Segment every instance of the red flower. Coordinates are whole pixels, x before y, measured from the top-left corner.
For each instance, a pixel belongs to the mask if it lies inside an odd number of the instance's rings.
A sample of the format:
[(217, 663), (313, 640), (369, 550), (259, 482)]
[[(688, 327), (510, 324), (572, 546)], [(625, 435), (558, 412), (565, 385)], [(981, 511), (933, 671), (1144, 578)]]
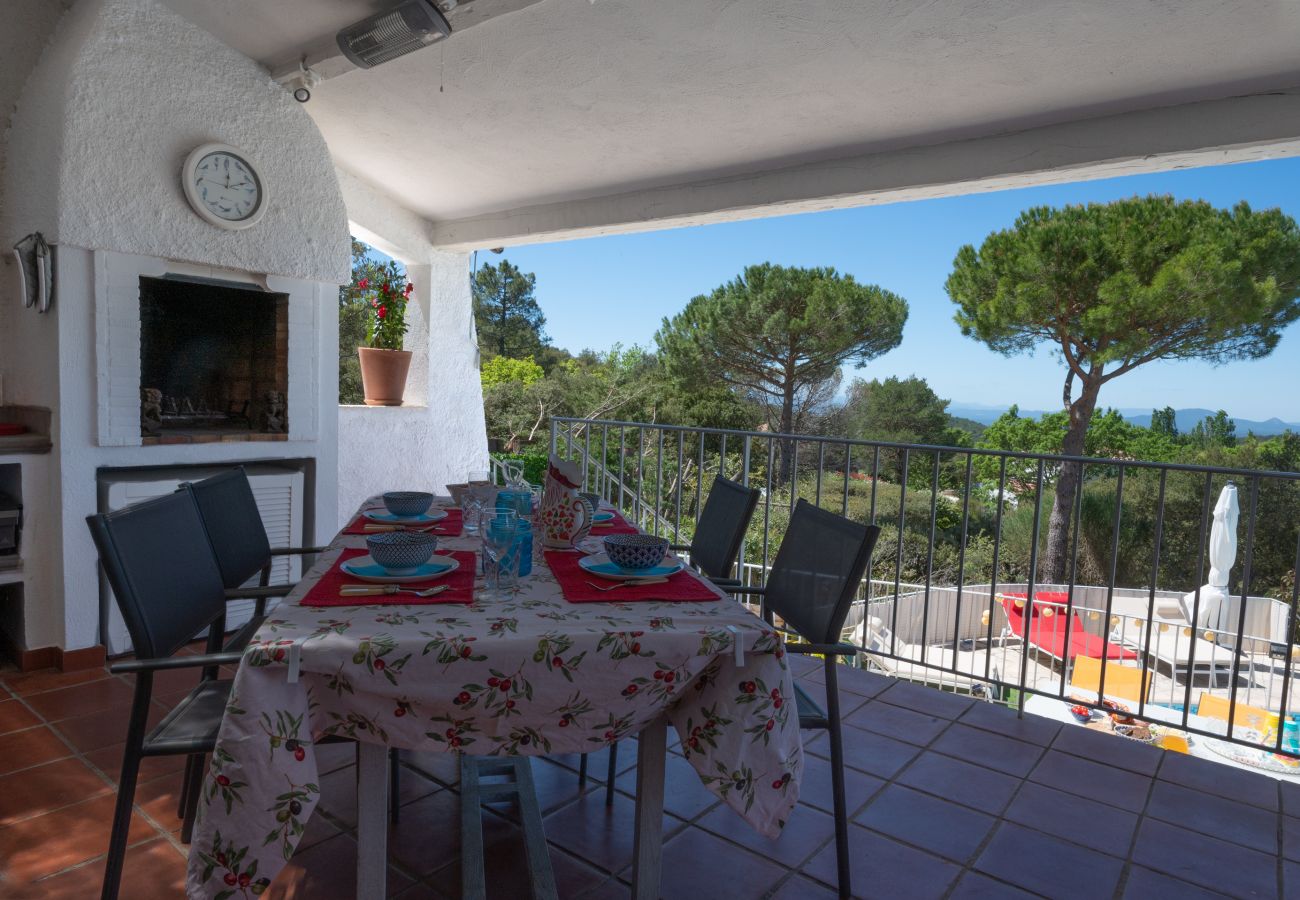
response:
[(566, 727), (570, 724), (570, 720), (567, 716), (559, 720), (559, 727)]
[(632, 654), (639, 654), (640, 652), (641, 646), (638, 641), (631, 644), (629, 649)]
[(369, 283), (368, 279), (364, 278), (359, 281), (357, 285), (358, 289), (365, 290), (369, 287)]
[(379, 290), (386, 295), (390, 290), (390, 286), (388, 282), (384, 282)]
[(403, 294), (409, 296), (413, 289), (413, 284), (407, 283), (404, 289)]
[(665, 676), (662, 670), (656, 670), (653, 677), (657, 680), (663, 680)]
[(754, 682), (750, 681), (746, 681), (741, 683), (740, 687), (743, 693), (751, 694), (755, 692), (756, 686)]
[(377, 315), (379, 319), (383, 320), (386, 316), (387, 311), (386, 306), (380, 306), (377, 310)]
[(490, 687), (496, 687), (501, 683), (498, 679), (494, 677), (487, 678), (487, 685)]
[(506, 708), (514, 708), (516, 704), (514, 700), (507, 700), (505, 704)]
[(460, 656), (463, 658), (467, 658), (470, 656), (472, 651), (470, 647), (466, 646), (462, 646), (460, 650)]

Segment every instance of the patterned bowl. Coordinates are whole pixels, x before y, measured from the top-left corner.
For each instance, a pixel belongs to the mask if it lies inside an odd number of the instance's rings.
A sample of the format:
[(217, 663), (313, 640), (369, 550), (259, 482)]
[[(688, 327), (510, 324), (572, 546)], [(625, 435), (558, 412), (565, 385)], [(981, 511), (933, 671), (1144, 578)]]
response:
[(604, 548), (610, 561), (620, 568), (633, 571), (648, 569), (662, 562), (668, 550), (669, 541), (665, 538), (639, 533), (610, 535), (603, 539)]
[(392, 574), (409, 574), (429, 559), (437, 549), (438, 541), (434, 535), (421, 532), (393, 531), (366, 536), (366, 544), (371, 557), (374, 561)]
[(383, 502), (388, 511), (395, 516), (406, 518), (413, 518), (424, 514), (430, 507), (434, 498), (431, 493), (411, 491), (396, 491), (383, 494)]

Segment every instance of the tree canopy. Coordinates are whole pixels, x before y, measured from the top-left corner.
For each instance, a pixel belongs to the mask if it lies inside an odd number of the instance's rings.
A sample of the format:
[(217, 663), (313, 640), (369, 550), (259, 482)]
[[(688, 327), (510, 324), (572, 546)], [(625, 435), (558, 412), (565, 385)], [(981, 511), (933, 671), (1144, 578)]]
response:
[[(673, 377), (720, 381), (761, 403), (768, 413), (768, 426), (785, 434), (799, 430), (801, 417), (830, 400), (838, 386), (840, 368), (848, 363), (859, 367), (899, 344), (907, 314), (906, 300), (876, 285), (863, 285), (831, 268), (793, 268), (768, 263), (747, 267), (740, 276), (705, 295), (694, 297), (676, 317), (665, 319), (655, 338), (666, 368)], [(790, 461), (783, 450), (779, 478), (790, 476)]]
[[(1070, 419), (1061, 450), (1068, 455), (1081, 454), (1102, 384), (1156, 359), (1201, 359), (1216, 363), (1267, 356), (1277, 344), (1281, 331), (1300, 316), (1300, 227), (1277, 209), (1255, 212), (1245, 202), (1223, 211), (1203, 202), (1156, 196), (1063, 208), (1036, 207), (1022, 213), (1011, 228), (989, 235), (978, 250), (969, 244), (959, 250), (945, 288), (958, 308), (955, 318), (963, 333), (1008, 356), (1048, 344), (1060, 354), (1066, 369), (1062, 398)], [(1065, 570), (1070, 508), (1078, 485), (1078, 466), (1065, 466), (1057, 483), (1042, 577), (1059, 581)]]
[(476, 328), (481, 356), (486, 359), (492, 356), (502, 356), (514, 358), (537, 357), (549, 342), (544, 330), (545, 318), (535, 298), (535, 274), (522, 272), (506, 259), (497, 264), (481, 266), (474, 274), (471, 286)]

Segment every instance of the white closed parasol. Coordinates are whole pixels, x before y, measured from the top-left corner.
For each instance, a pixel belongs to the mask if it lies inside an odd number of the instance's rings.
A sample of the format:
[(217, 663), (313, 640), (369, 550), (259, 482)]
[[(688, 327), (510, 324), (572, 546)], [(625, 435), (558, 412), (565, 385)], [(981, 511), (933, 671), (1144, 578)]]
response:
[[(1222, 489), (1214, 509), (1208, 552), (1209, 571), (1208, 582), (1201, 590), (1198, 614), (1194, 623), (1197, 627), (1226, 630), (1221, 618), (1228, 613), (1228, 593), (1229, 573), (1236, 560), (1239, 505), (1236, 485), (1230, 482)], [(1196, 596), (1194, 592), (1184, 596), (1182, 604), (1185, 617), (1191, 622)]]

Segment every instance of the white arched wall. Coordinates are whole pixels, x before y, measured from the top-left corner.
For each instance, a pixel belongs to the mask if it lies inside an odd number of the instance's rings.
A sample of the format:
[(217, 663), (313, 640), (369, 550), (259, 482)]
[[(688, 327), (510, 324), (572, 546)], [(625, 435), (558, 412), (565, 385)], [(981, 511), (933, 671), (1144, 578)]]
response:
[(339, 179), (355, 236), (403, 262), (415, 287), (405, 348), (414, 351), (405, 400), (402, 407), (338, 406), (339, 463), (339, 514), (341, 523), (369, 496), (392, 488), (443, 491), (446, 484), (461, 481), (470, 469), (486, 467), (487, 451), (477, 347), (474, 337), (468, 253), (435, 250), (429, 244), (427, 223), (364, 180), (342, 170)]
[[(53, 646), (72, 651), (98, 643), (99, 589), (95, 556), (83, 517), (97, 511), (96, 472), (103, 467), (159, 467), (272, 459), (311, 459), (315, 482), (309, 486), (310, 543), (332, 535), (337, 517), (337, 285), (349, 278), (347, 215), (329, 151), (310, 117), (259, 66), (153, 0), (79, 0), (62, 19), (20, 94), (9, 132), (0, 225), (0, 243), (37, 230), (59, 246), (54, 308), (43, 316), (21, 307), (12, 265), (0, 268), (0, 361), (5, 403), (49, 408), (52, 444), (44, 489), (25, 492), (29, 526), (24, 532), (22, 644), (30, 650)], [(290, 295), (290, 433), (287, 441), (232, 442), (141, 447), (129, 434), (132, 402), (138, 403), (138, 302), (134, 298), (135, 275), (165, 272), (253, 280)], [(269, 189), (269, 210), (257, 226), (239, 233), (213, 228), (190, 211), (180, 185), (181, 166), (190, 149), (209, 140), (233, 144), (253, 157)]]

